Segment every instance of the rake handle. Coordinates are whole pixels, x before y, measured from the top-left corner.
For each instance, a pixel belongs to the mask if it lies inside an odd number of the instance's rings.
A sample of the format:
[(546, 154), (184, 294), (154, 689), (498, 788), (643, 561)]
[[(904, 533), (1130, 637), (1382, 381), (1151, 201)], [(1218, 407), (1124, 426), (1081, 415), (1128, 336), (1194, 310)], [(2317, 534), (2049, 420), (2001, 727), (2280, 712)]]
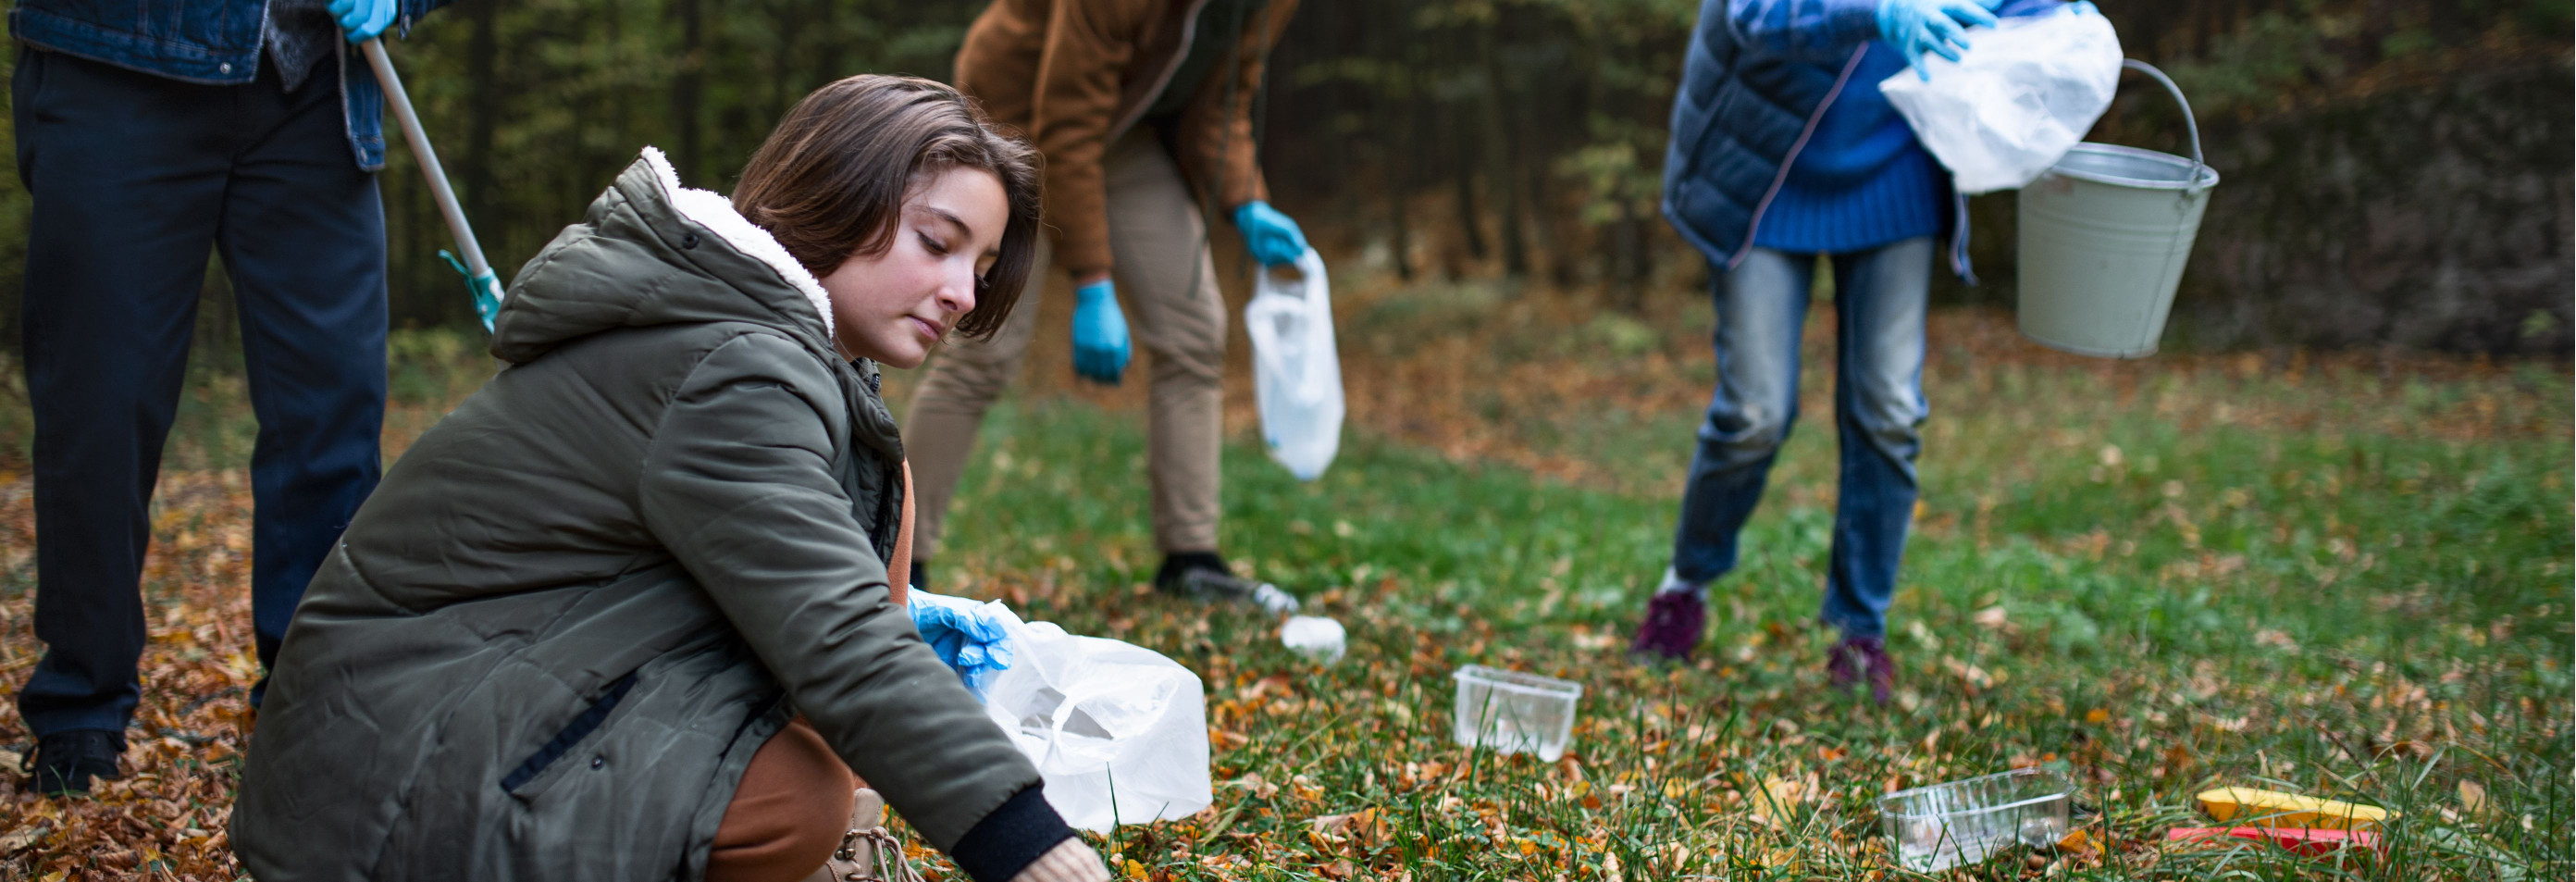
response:
[(456, 197), (440, 162), (392, 65), (380, 38), (370, 38), (359, 45), (384, 93), (387, 105), (396, 119), (467, 265), (475, 277), (489, 275), (492, 271)]

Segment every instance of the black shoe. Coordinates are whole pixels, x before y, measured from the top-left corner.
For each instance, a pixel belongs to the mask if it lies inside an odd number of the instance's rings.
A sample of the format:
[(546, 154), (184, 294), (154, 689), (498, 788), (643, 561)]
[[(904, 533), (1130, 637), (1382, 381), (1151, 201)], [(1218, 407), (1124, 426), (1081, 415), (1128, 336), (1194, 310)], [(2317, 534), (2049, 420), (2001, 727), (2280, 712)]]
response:
[(1205, 601), (1224, 601), (1252, 603), (1272, 612), (1295, 613), (1301, 605), (1296, 598), (1271, 584), (1235, 576), (1220, 556), (1213, 552), (1176, 552), (1168, 555), (1156, 574), (1154, 585), (1160, 593)]
[(117, 780), (122, 777), (117, 764), (127, 745), (122, 733), (108, 730), (83, 729), (61, 732), (41, 737), (36, 750), (24, 760), (21, 771), (32, 773), (37, 791), (50, 796), (89, 793), (93, 778)]
[(1198, 597), (1198, 585), (1188, 584), (1191, 573), (1204, 573), (1233, 579), (1229, 565), (1220, 555), (1212, 551), (1202, 552), (1176, 552), (1167, 554), (1153, 580), (1156, 589), (1164, 594)]

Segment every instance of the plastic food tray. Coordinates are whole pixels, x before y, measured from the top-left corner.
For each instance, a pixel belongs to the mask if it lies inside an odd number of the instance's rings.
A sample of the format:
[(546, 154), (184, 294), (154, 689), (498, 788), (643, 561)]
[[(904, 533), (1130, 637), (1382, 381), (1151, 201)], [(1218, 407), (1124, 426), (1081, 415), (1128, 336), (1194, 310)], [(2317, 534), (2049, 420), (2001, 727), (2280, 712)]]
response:
[(1900, 866), (1920, 873), (1980, 862), (2016, 844), (2050, 848), (2068, 833), (2074, 785), (2063, 773), (2041, 768), (2028, 768), (1891, 793), (1879, 801), (1883, 827)]
[(1534, 753), (1540, 760), (1552, 762), (1564, 755), (1582, 686), (1570, 681), (1470, 664), (1452, 674), (1457, 684), (1453, 734), (1460, 745), (1489, 747), (1504, 753)]

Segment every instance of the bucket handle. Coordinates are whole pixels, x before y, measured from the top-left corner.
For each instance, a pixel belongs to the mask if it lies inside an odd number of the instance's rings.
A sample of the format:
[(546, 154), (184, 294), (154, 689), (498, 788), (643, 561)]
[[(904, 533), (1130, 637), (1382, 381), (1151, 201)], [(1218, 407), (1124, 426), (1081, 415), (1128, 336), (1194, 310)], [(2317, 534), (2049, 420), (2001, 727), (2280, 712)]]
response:
[(2122, 68), (2143, 72), (2162, 86), (2174, 99), (2184, 113), (2189, 141), (2190, 156), (2194, 164), (2189, 181), (2196, 183), (2201, 170), (2206, 167), (2195, 117), (2187, 100), (2179, 88), (2167, 75), (2148, 63), (2134, 59), (2123, 58)]

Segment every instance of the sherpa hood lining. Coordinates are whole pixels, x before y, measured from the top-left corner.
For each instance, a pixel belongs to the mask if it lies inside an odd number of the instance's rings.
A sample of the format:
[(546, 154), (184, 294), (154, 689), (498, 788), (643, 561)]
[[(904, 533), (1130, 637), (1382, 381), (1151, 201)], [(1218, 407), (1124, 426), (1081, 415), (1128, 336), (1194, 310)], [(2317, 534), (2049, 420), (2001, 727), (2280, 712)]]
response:
[(806, 297), (821, 319), (827, 340), (834, 338), (834, 319), (828, 296), (814, 275), (794, 259), (774, 237), (748, 220), (733, 208), (728, 198), (714, 192), (682, 186), (666, 156), (658, 148), (647, 146), (640, 151), (643, 159), (652, 167), (666, 198), (683, 217), (709, 229), (738, 250), (769, 265), (788, 284)]

